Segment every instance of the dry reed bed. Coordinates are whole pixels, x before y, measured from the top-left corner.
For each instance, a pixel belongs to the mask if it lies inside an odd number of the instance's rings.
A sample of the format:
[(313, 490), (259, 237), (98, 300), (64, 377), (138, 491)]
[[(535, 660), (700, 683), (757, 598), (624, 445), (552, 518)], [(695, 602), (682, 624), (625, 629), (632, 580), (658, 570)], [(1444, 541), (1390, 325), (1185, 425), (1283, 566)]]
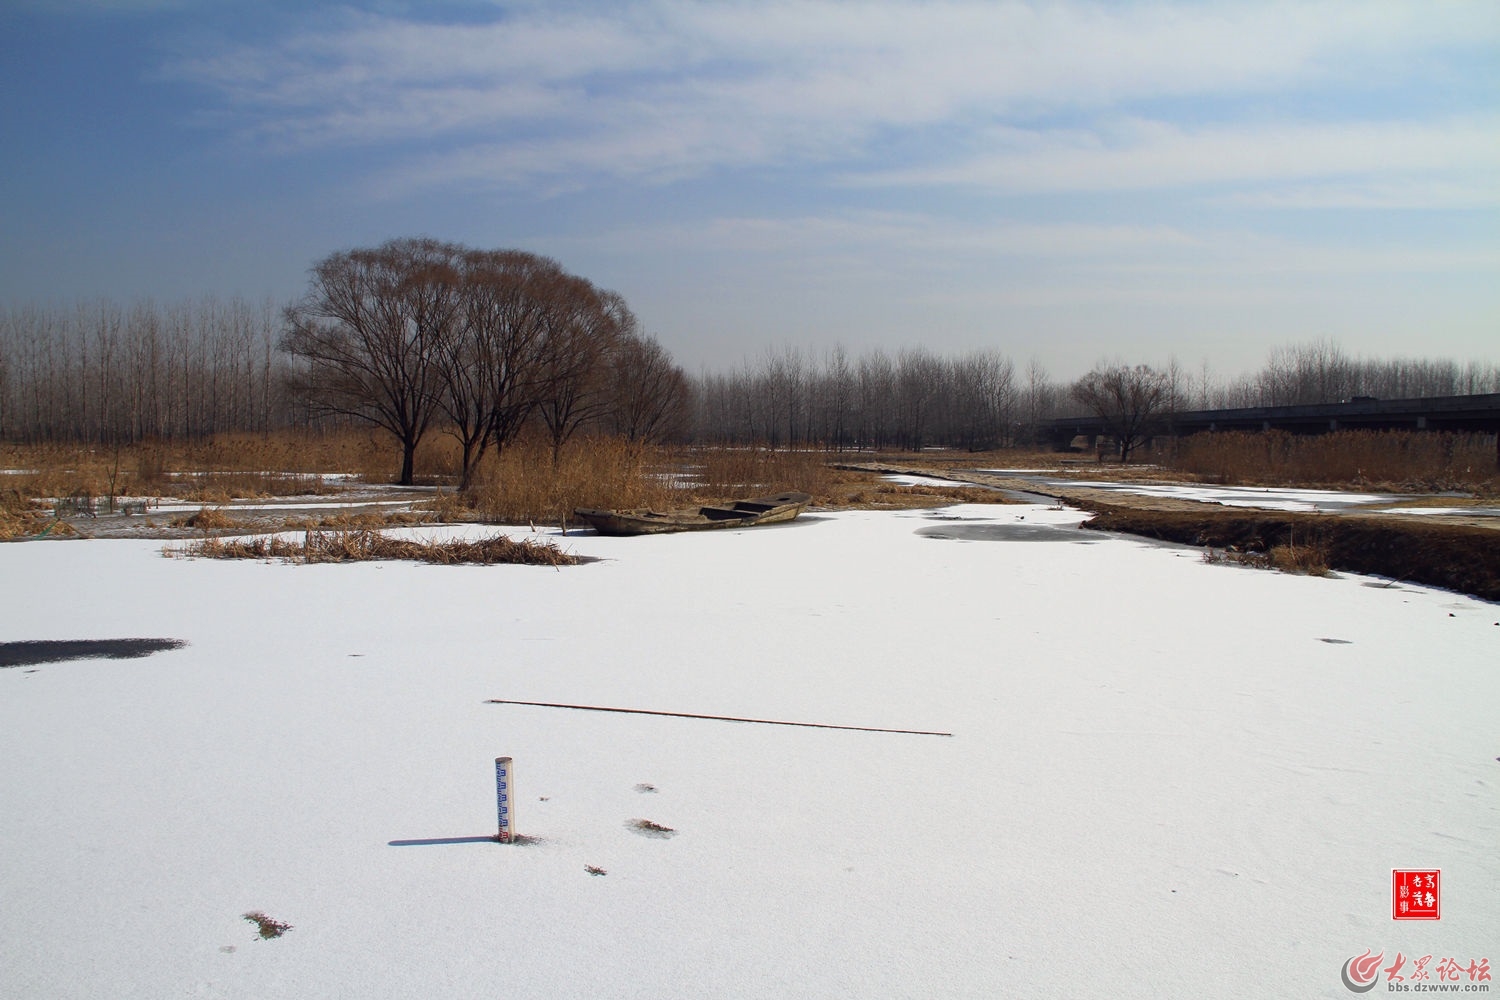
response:
[(468, 564), (514, 564), (554, 566), (576, 565), (583, 561), (580, 557), (563, 552), (551, 543), (497, 536), (478, 540), (458, 539), (427, 541), (393, 538), (371, 529), (336, 531), (307, 531), (299, 538), (289, 538), (284, 535), (232, 538), (207, 538), (164, 550), (168, 556), (225, 559), (278, 559), (300, 563), (336, 563), (381, 560), (407, 560), (443, 565)]
[(469, 494), (440, 501), (436, 506), (459, 503), (467, 512), (445, 511), (456, 519), (463, 517), (503, 523), (569, 524), (575, 508), (668, 509), (753, 495), (793, 490), (810, 493), (816, 503), (826, 502), (842, 478), (827, 466), (825, 452), (793, 452), (762, 449), (699, 449), (656, 447), (609, 438), (590, 438), (572, 442), (553, 463), (550, 447), (541, 441), (520, 441), (497, 456), (487, 456)]
[(903, 485), (883, 482), (869, 483), (856, 481), (856, 487), (837, 505), (869, 509), (905, 509), (938, 506), (959, 503), (984, 504), (1010, 503), (1003, 493), (980, 486)]
[(1326, 576), (1330, 574), (1328, 546), (1322, 542), (1299, 545), (1291, 541), (1286, 545), (1273, 546), (1269, 551), (1248, 550), (1243, 551), (1231, 546), (1225, 549), (1205, 548), (1203, 559), (1208, 564), (1230, 564), (1262, 569), (1273, 569), (1289, 573), (1314, 576)]
[(336, 509), (330, 513), (315, 515), (281, 515), (259, 511), (249, 514), (222, 507), (204, 507), (196, 512), (172, 518), (167, 524), (173, 529), (192, 529), (210, 533), (327, 529), (342, 530), (405, 527), (431, 523), (443, 519), (432, 510), (399, 511)]
[(4, 540), (34, 536), (46, 529), (50, 519), (49, 514), (26, 498), (16, 489), (8, 488), (0, 491), (0, 540)]
[(1271, 566), (1297, 572), (1348, 571), (1446, 588), (1491, 601), (1500, 601), (1500, 532), (1478, 526), (1405, 522), (1390, 518), (1343, 514), (1313, 514), (1236, 510), (1175, 511), (1134, 509), (1126, 505), (1090, 501), (1083, 505), (1095, 515), (1082, 526), (1089, 529), (1116, 531), (1219, 550), (1261, 554), (1228, 561), (1254, 562), (1262, 558)]
[[(384, 483), (393, 480), (400, 455), (388, 439), (366, 428), (325, 433), (284, 431), (267, 434), (229, 433), (192, 441), (151, 441), (118, 446), (71, 444), (0, 444), (0, 467), (27, 471), (6, 481), (27, 496), (106, 495), (171, 495), (206, 503), (225, 503), (232, 497), (257, 497), (335, 491), (341, 486), (319, 475), (336, 472)], [(550, 443), (534, 435), (484, 458), (470, 499), (475, 509), (497, 508), (510, 519), (551, 521), (574, 506), (647, 506), (794, 488), (819, 498), (839, 485), (830, 463), (869, 455), (862, 453), (731, 448), (660, 447), (602, 437), (581, 437), (567, 443), (554, 464)], [(1370, 486), (1386, 484), (1408, 490), (1457, 488), (1492, 494), (1500, 491), (1493, 437), (1480, 434), (1351, 431), (1303, 436), (1274, 431), (1200, 434), (1161, 447), (1161, 459), (1177, 471), (1213, 482), (1270, 485)], [(1056, 453), (1006, 451), (978, 454), (947, 452), (883, 453), (888, 461), (912, 460), (938, 468), (991, 465), (1054, 466), (1061, 460)], [(457, 480), (458, 446), (447, 434), (429, 433), (415, 455), (418, 480), (444, 486)]]
[(170, 496), (205, 503), (226, 503), (233, 498), (318, 494), (340, 491), (342, 484), (322, 478), (332, 472), (379, 478), (386, 475), (388, 447), (365, 431), (323, 435), (287, 432), (266, 435), (224, 434), (197, 441), (162, 442), (148, 441), (116, 446), (56, 443), (0, 444), (0, 467), (22, 471), (6, 477), (10, 484), (28, 496)]
[(1295, 435), (1280, 431), (1202, 433), (1179, 440), (1168, 463), (1171, 468), (1215, 483), (1299, 486), (1387, 486), (1398, 491), (1464, 490), (1493, 495), (1500, 491), (1494, 436), (1479, 434), (1353, 430), (1320, 435)]

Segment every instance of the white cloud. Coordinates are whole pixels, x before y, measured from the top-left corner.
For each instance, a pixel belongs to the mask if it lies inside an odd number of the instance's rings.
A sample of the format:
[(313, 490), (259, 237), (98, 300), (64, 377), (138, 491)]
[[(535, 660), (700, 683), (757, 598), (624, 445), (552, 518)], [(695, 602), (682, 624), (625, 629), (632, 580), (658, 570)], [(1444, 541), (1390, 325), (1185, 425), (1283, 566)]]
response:
[(786, 217), (723, 216), (691, 224), (625, 227), (554, 242), (551, 250), (569, 259), (584, 257), (610, 273), (633, 272), (635, 260), (651, 260), (658, 277), (639, 279), (655, 285), (667, 274), (688, 289), (710, 280), (723, 286), (708, 297), (748, 293), (754, 315), (775, 310), (774, 302), (813, 289), (831, 292), (841, 311), (861, 302), (930, 303), (946, 314), (989, 305), (1110, 303), (1207, 304), (1217, 301), (1227, 308), (1248, 300), (1294, 302), (1342, 300), (1352, 286), (1411, 287), (1428, 276), (1484, 278), (1500, 272), (1500, 248), (1476, 242), (1421, 246), (1395, 241), (1349, 240), (1331, 232), (1317, 238), (1273, 236), (1241, 228), (1186, 229), (1164, 225), (1109, 225), (1004, 219), (964, 222), (919, 214), (870, 212)]
[(1164, 225), (1104, 225), (1077, 223), (1040, 223), (1007, 219), (966, 223), (919, 213), (891, 212), (863, 212), (785, 217), (723, 216), (683, 225), (632, 227), (581, 240), (596, 249), (625, 253), (640, 250), (792, 256), (791, 267), (803, 267), (807, 259), (831, 253), (860, 252), (870, 258), (896, 250), (904, 257), (924, 256), (950, 266), (964, 259), (1011, 256), (1038, 258), (1138, 257), (1141, 253), (1192, 252), (1201, 240), (1179, 229)]
[[(1314, 123), (1286, 122), (1191, 129), (1159, 121), (1122, 118), (1092, 129), (1027, 130), (1012, 128), (994, 129), (989, 139), (993, 151), (956, 164), (851, 176), (851, 183), (871, 185), (956, 185), (1012, 192), (1141, 190), (1238, 182), (1274, 182), (1336, 177), (1355, 178), (1354, 186), (1324, 185), (1320, 201), (1353, 205), (1375, 196), (1387, 201), (1411, 196), (1411, 185), (1388, 181), (1372, 185), (1365, 178), (1456, 174), (1470, 180), (1464, 184), (1420, 182), (1425, 192), (1492, 205), (1500, 195), (1495, 178), (1500, 176), (1500, 118), (1479, 118), (1436, 122), (1358, 122)], [(1242, 195), (1248, 203), (1311, 204), (1312, 189), (1303, 188), (1300, 195)]]
[(1257, 208), (1320, 209), (1443, 210), (1500, 207), (1500, 175), (1492, 171), (1478, 171), (1469, 177), (1459, 170), (1451, 177), (1366, 178), (1347, 182), (1281, 186), (1270, 190), (1240, 191), (1215, 200), (1224, 204)]
[[(440, 150), (388, 177), (387, 183), (528, 181), (564, 187), (600, 176), (669, 180), (724, 168), (833, 162), (856, 168), (878, 143), (896, 137), (928, 149), (929, 163), (948, 159), (946, 135), (962, 136), (1049, 114), (1116, 115), (1136, 102), (1282, 94), (1310, 84), (1367, 86), (1372, 75), (1390, 81), (1421, 70), (1433, 52), (1493, 48), (1500, 29), (1486, 4), (1290, 3), (1002, 3), (974, 0), (925, 3), (743, 2), (700, 4), (677, 0), (650, 0), (616, 5), (512, 8), (483, 25), (434, 24), (363, 13), (283, 39), (275, 45), (199, 55), (177, 65), (176, 72), (222, 92), (252, 135), (290, 147), (421, 142)], [(1252, 151), (1229, 130), (1140, 137), (1099, 156), (1087, 134), (1048, 133), (1037, 137), (1040, 150), (999, 148), (959, 166), (928, 167), (885, 177), (945, 183), (987, 170), (1022, 186), (1037, 185), (1032, 164), (1060, 168), (1059, 181), (1120, 167), (1125, 178), (1194, 170), (1171, 156), (1209, 154), (1211, 163), (1312, 156), (1315, 165), (1333, 155), (1327, 148)]]

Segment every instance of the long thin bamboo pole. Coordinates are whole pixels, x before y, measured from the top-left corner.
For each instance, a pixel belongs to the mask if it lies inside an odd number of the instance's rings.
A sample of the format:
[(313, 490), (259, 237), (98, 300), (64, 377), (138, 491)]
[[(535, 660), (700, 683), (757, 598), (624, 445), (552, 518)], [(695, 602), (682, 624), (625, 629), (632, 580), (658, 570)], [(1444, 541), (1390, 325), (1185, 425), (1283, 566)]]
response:
[(603, 712), (647, 715), (759, 724), (898, 734), (951, 737), (953, 733), (828, 724), (807, 722), (785, 721), (639, 709), (497, 699), (489, 699), (485, 703)]

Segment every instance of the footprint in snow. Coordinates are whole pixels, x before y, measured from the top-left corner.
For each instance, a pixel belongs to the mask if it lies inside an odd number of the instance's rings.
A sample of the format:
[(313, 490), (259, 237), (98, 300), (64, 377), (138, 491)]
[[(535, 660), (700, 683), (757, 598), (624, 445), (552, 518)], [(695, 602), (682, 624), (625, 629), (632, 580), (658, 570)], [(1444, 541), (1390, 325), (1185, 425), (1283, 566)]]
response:
[(646, 819), (634, 819), (626, 822), (627, 827), (640, 835), (660, 839), (668, 839), (675, 835), (676, 831), (672, 828), (666, 827)]

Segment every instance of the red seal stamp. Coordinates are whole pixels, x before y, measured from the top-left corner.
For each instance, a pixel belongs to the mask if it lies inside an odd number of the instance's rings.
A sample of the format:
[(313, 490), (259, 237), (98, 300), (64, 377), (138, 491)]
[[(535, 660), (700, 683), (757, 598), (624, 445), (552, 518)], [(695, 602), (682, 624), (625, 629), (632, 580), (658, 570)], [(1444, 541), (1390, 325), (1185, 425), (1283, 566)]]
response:
[(1393, 920), (1440, 920), (1440, 870), (1393, 870)]

